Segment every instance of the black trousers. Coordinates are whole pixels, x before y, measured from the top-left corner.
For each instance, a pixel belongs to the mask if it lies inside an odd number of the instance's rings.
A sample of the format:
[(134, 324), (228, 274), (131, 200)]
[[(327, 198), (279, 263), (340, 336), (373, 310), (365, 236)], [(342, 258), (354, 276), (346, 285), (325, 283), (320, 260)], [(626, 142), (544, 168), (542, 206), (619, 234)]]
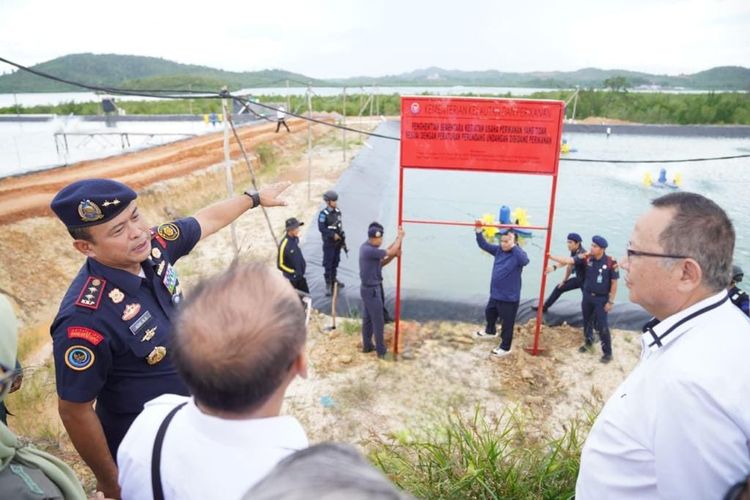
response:
[(513, 302), (501, 301), (490, 298), (485, 309), (485, 314), (487, 322), (485, 332), (491, 335), (496, 335), (496, 324), (499, 318), (502, 323), (501, 330), (501, 342), (500, 347), (506, 351), (510, 350), (513, 337), (513, 333), (517, 310), (519, 306), (519, 302)]
[(374, 347), (379, 355), (383, 355), (387, 352), (387, 348), (384, 342), (384, 306), (383, 297), (380, 286), (361, 286), (360, 291), (363, 309), (362, 314), (362, 340), (364, 350), (371, 350), (373, 347), (373, 335), (375, 340), (375, 345)]
[(573, 290), (581, 288), (582, 284), (580, 280), (577, 276), (573, 276), (558, 286), (555, 286), (552, 291), (548, 297), (545, 301), (543, 307), (546, 309), (550, 308), (560, 297), (564, 293)]
[(326, 240), (323, 244), (323, 257), (324, 277), (327, 284), (333, 283), (336, 279), (338, 266), (340, 261), (341, 247), (332, 240), (330, 242)]
[(594, 296), (589, 293), (583, 292), (582, 311), (584, 327), (584, 333), (585, 343), (589, 345), (593, 343), (593, 335), (594, 325), (598, 326), (603, 353), (606, 355), (612, 355), (611, 340), (611, 336), (608, 325), (608, 314), (604, 307), (608, 302), (608, 295)]
[(285, 120), (283, 118), (282, 120), (278, 120), (277, 123), (276, 131), (274, 132), (279, 132), (280, 128), (282, 124), (286, 128), (287, 132), (290, 132), (290, 130)]

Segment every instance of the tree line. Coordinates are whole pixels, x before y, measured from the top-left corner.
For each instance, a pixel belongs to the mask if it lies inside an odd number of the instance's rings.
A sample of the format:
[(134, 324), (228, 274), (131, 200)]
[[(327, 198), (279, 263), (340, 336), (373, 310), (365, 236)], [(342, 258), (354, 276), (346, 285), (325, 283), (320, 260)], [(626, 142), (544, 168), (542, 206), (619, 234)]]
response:
[[(712, 125), (750, 125), (750, 93), (727, 93), (676, 94), (672, 93), (638, 93), (628, 92), (615, 81), (608, 91), (588, 89), (579, 91), (575, 112), (576, 121), (590, 117), (603, 117), (647, 124)], [(221, 113), (221, 101), (217, 99), (181, 99), (157, 101), (118, 101), (117, 105), (129, 115), (204, 115), (212, 112)], [(400, 98), (399, 94), (381, 95), (354, 94), (346, 96), (346, 116), (396, 116), (400, 114)], [(0, 108), (0, 114), (100, 115), (104, 113), (99, 102), (76, 103), (68, 102), (56, 105), (14, 106)], [(311, 103), (314, 112), (344, 113), (343, 100), (340, 96), (312, 96)], [(535, 99), (553, 99), (567, 101), (571, 96), (571, 91), (540, 91), (528, 97)], [(308, 112), (306, 96), (291, 96), (289, 100), (289, 111), (299, 115)], [(256, 96), (252, 98), (270, 106), (287, 105), (286, 98), (278, 96)], [(501, 95), (465, 94), (463, 96), (500, 97), (511, 98), (510, 94)], [(272, 110), (265, 109), (261, 112), (274, 120), (276, 116)], [(572, 118), (572, 102), (566, 111), (567, 118)]]

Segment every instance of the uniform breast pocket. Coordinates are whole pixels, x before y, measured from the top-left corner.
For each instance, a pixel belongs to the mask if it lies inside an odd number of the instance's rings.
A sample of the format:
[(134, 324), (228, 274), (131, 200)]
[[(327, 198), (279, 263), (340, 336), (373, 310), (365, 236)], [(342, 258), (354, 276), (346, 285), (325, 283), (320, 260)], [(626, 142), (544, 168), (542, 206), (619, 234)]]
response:
[(157, 321), (148, 310), (146, 311), (128, 325), (128, 331), (126, 343), (136, 358), (148, 359), (152, 354), (154, 349), (165, 344), (164, 340), (166, 326)]

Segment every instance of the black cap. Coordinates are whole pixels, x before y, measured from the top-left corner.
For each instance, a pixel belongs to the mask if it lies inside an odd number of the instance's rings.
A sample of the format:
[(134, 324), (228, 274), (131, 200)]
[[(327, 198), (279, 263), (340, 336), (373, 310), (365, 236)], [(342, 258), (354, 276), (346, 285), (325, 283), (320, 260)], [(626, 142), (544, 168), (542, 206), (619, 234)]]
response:
[(606, 239), (604, 237), (597, 235), (596, 235), (592, 237), (592, 242), (603, 249), (605, 249), (608, 247), (608, 243)]
[(289, 230), (297, 228), (304, 224), (304, 222), (301, 222), (297, 219), (293, 217), (288, 219), (285, 222), (285, 226), (286, 230)]
[(332, 201), (336, 201), (338, 200), (338, 196), (337, 192), (332, 190), (328, 190), (323, 194), (323, 198), (325, 202)]
[(110, 179), (84, 179), (70, 184), (58, 192), (51, 202), (51, 208), (62, 222), (70, 229), (89, 227), (107, 222), (121, 213), (137, 196), (136, 192), (124, 184)]
[(384, 229), (382, 225), (376, 222), (374, 222), (369, 225), (368, 230), (368, 237), (372, 238), (375, 237), (382, 237), (383, 235)]

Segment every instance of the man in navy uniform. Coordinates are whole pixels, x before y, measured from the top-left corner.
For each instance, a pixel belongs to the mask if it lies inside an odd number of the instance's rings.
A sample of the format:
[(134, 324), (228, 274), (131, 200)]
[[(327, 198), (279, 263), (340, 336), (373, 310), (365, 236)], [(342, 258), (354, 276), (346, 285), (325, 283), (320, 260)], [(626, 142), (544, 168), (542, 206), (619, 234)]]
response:
[(97, 478), (97, 487), (106, 497), (119, 498), (118, 473), (114, 459), (120, 442), (134, 419), (141, 411), (145, 402), (165, 393), (187, 394), (188, 390), (172, 365), (170, 354), (171, 324), (183, 293), (173, 264), (189, 252), (197, 242), (223, 228), (246, 211), (259, 205), (274, 206), (287, 204), (276, 198), (290, 183), (276, 184), (213, 204), (190, 217), (151, 227), (140, 212), (136, 202), (137, 194), (123, 183), (106, 179), (88, 179), (75, 182), (62, 189), (52, 200), (51, 208), (66, 226), (73, 239), (73, 247), (87, 258), (64, 297), (57, 315), (51, 327), (60, 416), (74, 446)]
[(511, 231), (505, 231), (501, 236), (501, 245), (490, 244), (484, 237), (481, 221), (477, 220), (475, 228), (477, 245), (484, 251), (494, 256), (494, 260), (490, 288), (490, 297), (485, 309), (486, 325), (484, 332), (480, 330), (475, 333), (475, 337), (497, 339), (496, 324), (499, 318), (502, 322), (501, 331), (501, 343), (491, 351), (491, 355), (497, 357), (503, 357), (510, 354), (516, 315), (519, 305), (522, 282), (521, 275), (524, 267), (530, 262), (526, 253), (516, 242), (516, 234)]
[[(380, 248), (383, 242), (384, 227), (377, 222), (372, 222), (368, 228), (368, 239), (361, 245), (359, 255), (359, 263), (361, 284), (360, 291), (363, 304), (362, 325), (362, 352), (367, 353), (375, 350), (379, 359), (384, 359), (387, 351), (384, 340), (384, 300), (382, 282), (382, 268), (400, 254), (404, 233), (403, 229), (399, 227), (396, 239), (386, 250)], [(375, 344), (373, 347), (373, 335), (375, 340)]]
[(616, 260), (606, 255), (607, 240), (601, 236), (597, 235), (592, 238), (591, 251), (571, 257), (561, 257), (549, 256), (551, 260), (563, 265), (584, 263), (586, 267), (583, 289), (582, 310), (585, 343), (578, 350), (583, 353), (590, 351), (593, 345), (593, 338), (594, 318), (600, 330), (600, 336), (603, 354), (600, 360), (603, 363), (609, 363), (612, 359), (611, 336), (608, 325), (608, 313), (614, 304), (619, 276)]
[(741, 282), (744, 276), (742, 268), (737, 265), (732, 265), (732, 276), (730, 284), (728, 288), (728, 294), (732, 303), (745, 313), (745, 315), (750, 316), (750, 298), (747, 293), (738, 287), (737, 283)]
[(338, 194), (332, 190), (324, 192), (323, 198), (327, 206), (320, 211), (318, 219), (318, 227), (322, 237), (323, 243), (323, 255), (324, 277), (326, 285), (326, 296), (331, 296), (333, 289), (335, 283), (339, 288), (343, 288), (344, 284), (337, 280), (337, 268), (339, 264), (341, 251), (345, 246), (345, 234), (343, 230), (341, 212), (337, 207)]
[(309, 294), (309, 289), (305, 278), (306, 262), (299, 246), (299, 240), (300, 228), (304, 223), (293, 217), (286, 220), (285, 224), (286, 234), (282, 239), (279, 245), (278, 250), (277, 266), (292, 285), (296, 289)]
[[(559, 298), (563, 293), (580, 288), (583, 284), (586, 266), (582, 261), (575, 265), (571, 264), (565, 266), (566, 271), (562, 282), (557, 285), (543, 304), (543, 312), (546, 312)], [(582, 238), (578, 233), (572, 232), (567, 235), (567, 245), (571, 257), (585, 253), (586, 249), (582, 245)], [(556, 264), (550, 264), (546, 270), (546, 274), (556, 271), (560, 267)], [(535, 305), (531, 307), (535, 312), (539, 307)]]

